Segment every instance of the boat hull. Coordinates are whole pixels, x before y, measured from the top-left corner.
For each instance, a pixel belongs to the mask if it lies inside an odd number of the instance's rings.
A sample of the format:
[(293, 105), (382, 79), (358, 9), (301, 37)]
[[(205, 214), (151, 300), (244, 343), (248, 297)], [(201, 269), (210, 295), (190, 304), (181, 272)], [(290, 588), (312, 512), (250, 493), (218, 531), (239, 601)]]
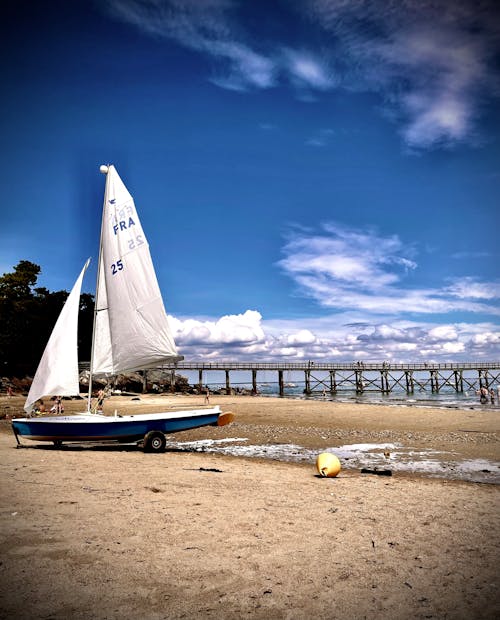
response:
[(103, 441), (110, 440), (122, 442), (132, 442), (142, 440), (146, 434), (152, 431), (158, 431), (167, 434), (209, 425), (218, 425), (220, 416), (224, 416), (218, 407), (210, 409), (170, 412), (155, 414), (132, 415), (111, 417), (100, 415), (88, 414), (69, 416), (54, 416), (43, 418), (24, 418), (12, 420), (12, 428), (17, 438), (21, 437), (27, 439), (38, 441), (65, 442)]

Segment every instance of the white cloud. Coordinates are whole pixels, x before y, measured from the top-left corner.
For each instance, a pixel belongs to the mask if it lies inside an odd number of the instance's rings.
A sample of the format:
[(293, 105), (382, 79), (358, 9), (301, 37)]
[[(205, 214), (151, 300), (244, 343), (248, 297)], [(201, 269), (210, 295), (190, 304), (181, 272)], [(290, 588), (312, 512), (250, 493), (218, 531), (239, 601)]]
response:
[(442, 351), (446, 353), (453, 354), (455, 354), (463, 352), (465, 348), (464, 343), (460, 342), (447, 342), (442, 345)]
[(289, 345), (293, 346), (311, 344), (315, 342), (316, 338), (310, 330), (302, 329), (295, 333), (291, 334), (287, 336), (287, 341)]
[(471, 342), (474, 346), (482, 347), (486, 345), (500, 345), (500, 331), (495, 332), (486, 331), (476, 334), (472, 337)]
[(377, 325), (371, 335), (371, 339), (389, 340), (398, 341), (403, 340), (407, 338), (405, 331), (386, 324)]
[(201, 320), (191, 319), (181, 320), (174, 317), (169, 317), (175, 340), (179, 347), (185, 346), (221, 346), (228, 345), (248, 348), (263, 341), (264, 335), (261, 324), (261, 316), (259, 312), (249, 309), (245, 313), (237, 315), (227, 315), (215, 320)]
[(428, 147), (442, 143), (451, 143), (469, 138), (484, 95), (498, 96), (498, 77), (495, 67), (495, 56), (498, 51), (500, 39), (500, 23), (494, 1), (478, 4), (467, 0), (450, 3), (445, 0), (424, 4), (406, 0), (397, 3), (380, 0), (315, 0), (302, 6), (308, 7), (310, 17), (339, 40), (338, 46), (346, 57), (343, 86), (357, 90), (380, 92), (403, 123), (402, 134), (408, 145), (414, 147)]
[(331, 90), (335, 85), (335, 81), (323, 60), (316, 57), (310, 53), (299, 52), (289, 49), (284, 51), (284, 67), (287, 71), (290, 79), (293, 84), (299, 87), (311, 88), (315, 90)]
[(211, 44), (206, 47), (212, 55), (217, 56), (229, 62), (229, 68), (223, 73), (222, 77), (214, 78), (211, 80), (219, 86), (233, 90), (243, 91), (250, 87), (261, 88), (269, 88), (275, 85), (277, 68), (273, 61), (261, 55), (254, 52), (247, 47), (236, 43), (223, 43)]
[(169, 317), (180, 352), (188, 359), (220, 360), (277, 360), (300, 361), (305, 359), (350, 362), (362, 359), (367, 362), (389, 360), (396, 362), (441, 361), (473, 361), (478, 359), (491, 360), (498, 359), (500, 354), (500, 332), (497, 326), (491, 323), (456, 323), (438, 324), (396, 319), (391, 322), (386, 318), (381, 321), (351, 322), (352, 316), (338, 313), (330, 316), (303, 318), (299, 321), (287, 320), (265, 320), (258, 311), (248, 310), (240, 314), (207, 319)]
[(402, 343), (396, 343), (393, 348), (394, 351), (401, 352), (409, 352), (409, 351), (413, 352), (417, 350), (417, 345), (414, 343), (404, 342)]
[(235, 4), (227, 0), (205, 0), (201, 3), (197, 0), (107, 0), (106, 6), (111, 15), (125, 22), (130, 23), (146, 33), (159, 37), (173, 40), (185, 47), (210, 56), (221, 63), (216, 76), (212, 77), (212, 81), (221, 87), (233, 90), (243, 91), (249, 88), (269, 88), (275, 84), (276, 64), (274, 60), (255, 51), (248, 45), (237, 39), (241, 33), (234, 19)]
[(104, 0), (103, 5), (109, 14), (115, 18), (131, 24), (151, 35), (171, 38), (188, 47), (202, 50), (211, 41), (223, 40), (227, 38), (232, 29), (230, 18), (231, 3), (226, 0), (205, 0), (201, 3), (197, 0)]
[(395, 101), (401, 105), (403, 115), (406, 115), (406, 126), (402, 132), (407, 143), (412, 146), (428, 146), (440, 141), (457, 141), (469, 136), (476, 111), (477, 90), (483, 85), (485, 69), (481, 51), (476, 42), (462, 32), (442, 22), (438, 26), (413, 25), (411, 31), (397, 32), (390, 41), (380, 48), (382, 56), (400, 77), (409, 76), (409, 84), (405, 92), (393, 96)]
[(323, 307), (364, 311), (372, 315), (383, 314), (397, 316), (403, 313), (431, 314), (457, 312), (470, 312), (500, 315), (499, 305), (477, 301), (500, 299), (500, 284), (493, 282), (483, 282), (470, 278), (454, 281), (451, 286), (440, 288), (412, 288), (403, 286), (409, 270), (415, 270), (417, 265), (411, 256), (414, 251), (412, 247), (403, 244), (397, 236), (384, 237), (373, 231), (354, 231), (338, 225), (325, 224), (319, 233), (298, 231), (291, 236), (284, 248), (285, 257), (278, 263), (285, 273), (295, 282), (300, 293), (313, 299)]
[(428, 332), (429, 340), (433, 342), (452, 341), (456, 341), (458, 336), (457, 332), (455, 327), (451, 325), (441, 325), (432, 329)]
[(327, 290), (333, 281), (341, 282), (343, 287), (353, 291), (360, 287), (375, 291), (398, 281), (401, 276), (395, 271), (388, 270), (389, 266), (415, 269), (416, 263), (400, 255), (404, 251), (401, 243), (396, 236), (383, 238), (372, 232), (360, 232), (329, 224), (324, 224), (322, 233), (316, 235), (297, 233), (290, 239), (284, 249), (286, 256), (279, 264), (285, 271), (301, 280), (307, 286), (316, 286), (320, 289)]
[(282, 347), (277, 349), (276, 348), (275, 353), (280, 357), (292, 357), (296, 359), (300, 359), (304, 356), (302, 351), (298, 352), (296, 347)]
[[(471, 0), (461, 0), (451, 3), (445, 0), (422, 4), (413, 0), (301, 0), (290, 5), (283, 4), (284, 19), (311, 20), (294, 50), (281, 34), (280, 39), (263, 36), (261, 29), (249, 29), (250, 21), (244, 21), (239, 12), (244, 3), (227, 0), (107, 0), (104, 5), (113, 17), (132, 24), (150, 35), (170, 39), (185, 47), (211, 57), (215, 62), (215, 74), (211, 78), (216, 85), (233, 90), (264, 89), (290, 82), (301, 100), (314, 100), (314, 94), (336, 89), (379, 93), (387, 110), (400, 121), (402, 138), (411, 148), (427, 148), (473, 138), (474, 124), (485, 95), (497, 97), (499, 84), (495, 61), (500, 45), (500, 22), (494, 0), (484, 0), (479, 5)], [(257, 7), (265, 16), (265, 4)]]
[(500, 298), (500, 282), (480, 282), (471, 277), (465, 277), (455, 281), (446, 290), (452, 295), (464, 299), (483, 299), (487, 300)]

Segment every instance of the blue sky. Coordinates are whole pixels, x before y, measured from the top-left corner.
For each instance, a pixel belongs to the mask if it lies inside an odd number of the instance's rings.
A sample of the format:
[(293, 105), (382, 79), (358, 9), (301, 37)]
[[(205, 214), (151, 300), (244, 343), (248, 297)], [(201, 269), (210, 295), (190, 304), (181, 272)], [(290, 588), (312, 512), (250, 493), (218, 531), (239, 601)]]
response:
[(52, 290), (70, 289), (88, 255), (95, 259), (84, 289), (93, 292), (104, 178), (98, 171), (100, 163), (113, 163), (136, 201), (180, 352), (190, 359), (386, 360), (409, 361), (499, 360), (500, 347), (499, 202), (500, 190), (500, 20), (494, 2), (433, 2), (353, 0), (238, 1), (229, 0), (107, 0), (69, 3), (57, 0), (49, 3), (9, 2), (0, 25), (3, 97), (1, 103), (2, 164), (0, 175), (3, 221), (0, 231), (0, 272), (10, 271), (21, 258), (41, 265), (40, 283)]

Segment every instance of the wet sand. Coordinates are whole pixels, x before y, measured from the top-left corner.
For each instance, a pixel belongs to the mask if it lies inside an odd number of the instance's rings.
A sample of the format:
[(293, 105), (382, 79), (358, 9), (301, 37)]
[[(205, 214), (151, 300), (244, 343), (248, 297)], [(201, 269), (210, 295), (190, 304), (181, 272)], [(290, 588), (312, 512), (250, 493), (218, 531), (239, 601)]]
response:
[[(34, 442), (23, 442), (31, 448), (17, 450), (7, 421), (1, 421), (0, 448), (2, 473), (0, 488), (0, 618), (265, 618), (287, 619), (318, 618), (495, 618), (499, 616), (498, 563), (500, 542), (499, 485), (469, 483), (395, 473), (392, 477), (361, 475), (359, 470), (343, 468), (337, 479), (320, 479), (311, 464), (287, 463), (268, 459), (232, 457), (207, 453), (170, 451), (162, 455), (148, 455), (133, 447), (66, 447), (60, 451)], [(337, 445), (357, 443), (404, 443), (453, 452), (462, 457), (499, 461), (499, 413), (494, 411), (425, 409), (229, 396), (210, 399), (238, 416), (233, 426), (200, 429), (171, 436), (174, 441), (243, 437), (253, 444), (295, 443), (317, 450)], [(106, 412), (146, 410), (159, 406), (197, 406), (203, 403), (200, 397), (160, 396), (133, 401), (126, 397), (113, 397), (105, 403)], [(20, 412), (21, 400), (1, 398), (0, 411)], [(76, 401), (66, 402), (66, 413), (80, 406)]]

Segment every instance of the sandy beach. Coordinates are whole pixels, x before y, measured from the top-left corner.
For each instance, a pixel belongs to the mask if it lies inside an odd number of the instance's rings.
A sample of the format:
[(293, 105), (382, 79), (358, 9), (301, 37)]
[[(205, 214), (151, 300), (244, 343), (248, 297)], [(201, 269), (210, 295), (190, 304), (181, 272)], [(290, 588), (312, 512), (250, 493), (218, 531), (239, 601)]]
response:
[[(162, 455), (149, 455), (136, 448), (124, 446), (68, 446), (61, 449), (25, 441), (26, 449), (18, 449), (8, 420), (0, 420), (1, 505), (0, 618), (269, 618), (273, 619), (442, 618), (497, 618), (500, 614), (498, 579), (500, 486), (487, 481), (498, 474), (500, 425), (499, 411), (416, 408), (279, 399), (224, 396), (211, 400), (237, 415), (234, 425), (220, 428), (203, 428), (170, 436), (186, 449), (172, 448)], [(319, 478), (311, 461), (285, 462), (264, 449), (276, 446), (299, 446), (311, 454), (353, 444), (397, 445), (383, 463), (393, 476), (362, 475), (355, 461), (345, 461), (337, 479)], [(452, 455), (455, 463), (478, 460), (489, 464), (481, 483), (456, 480), (453, 467), (438, 478), (398, 470), (398, 453), (406, 449), (405, 458), (431, 450)], [(202, 397), (142, 396), (140, 402), (124, 396), (108, 399), (104, 410), (131, 412), (202, 404)], [(222, 455), (188, 442), (210, 440), (217, 446), (238, 438), (238, 446), (264, 446), (258, 457)], [(0, 398), (0, 413), (21, 414), (23, 398)], [(82, 407), (77, 401), (65, 401), (67, 413)]]

